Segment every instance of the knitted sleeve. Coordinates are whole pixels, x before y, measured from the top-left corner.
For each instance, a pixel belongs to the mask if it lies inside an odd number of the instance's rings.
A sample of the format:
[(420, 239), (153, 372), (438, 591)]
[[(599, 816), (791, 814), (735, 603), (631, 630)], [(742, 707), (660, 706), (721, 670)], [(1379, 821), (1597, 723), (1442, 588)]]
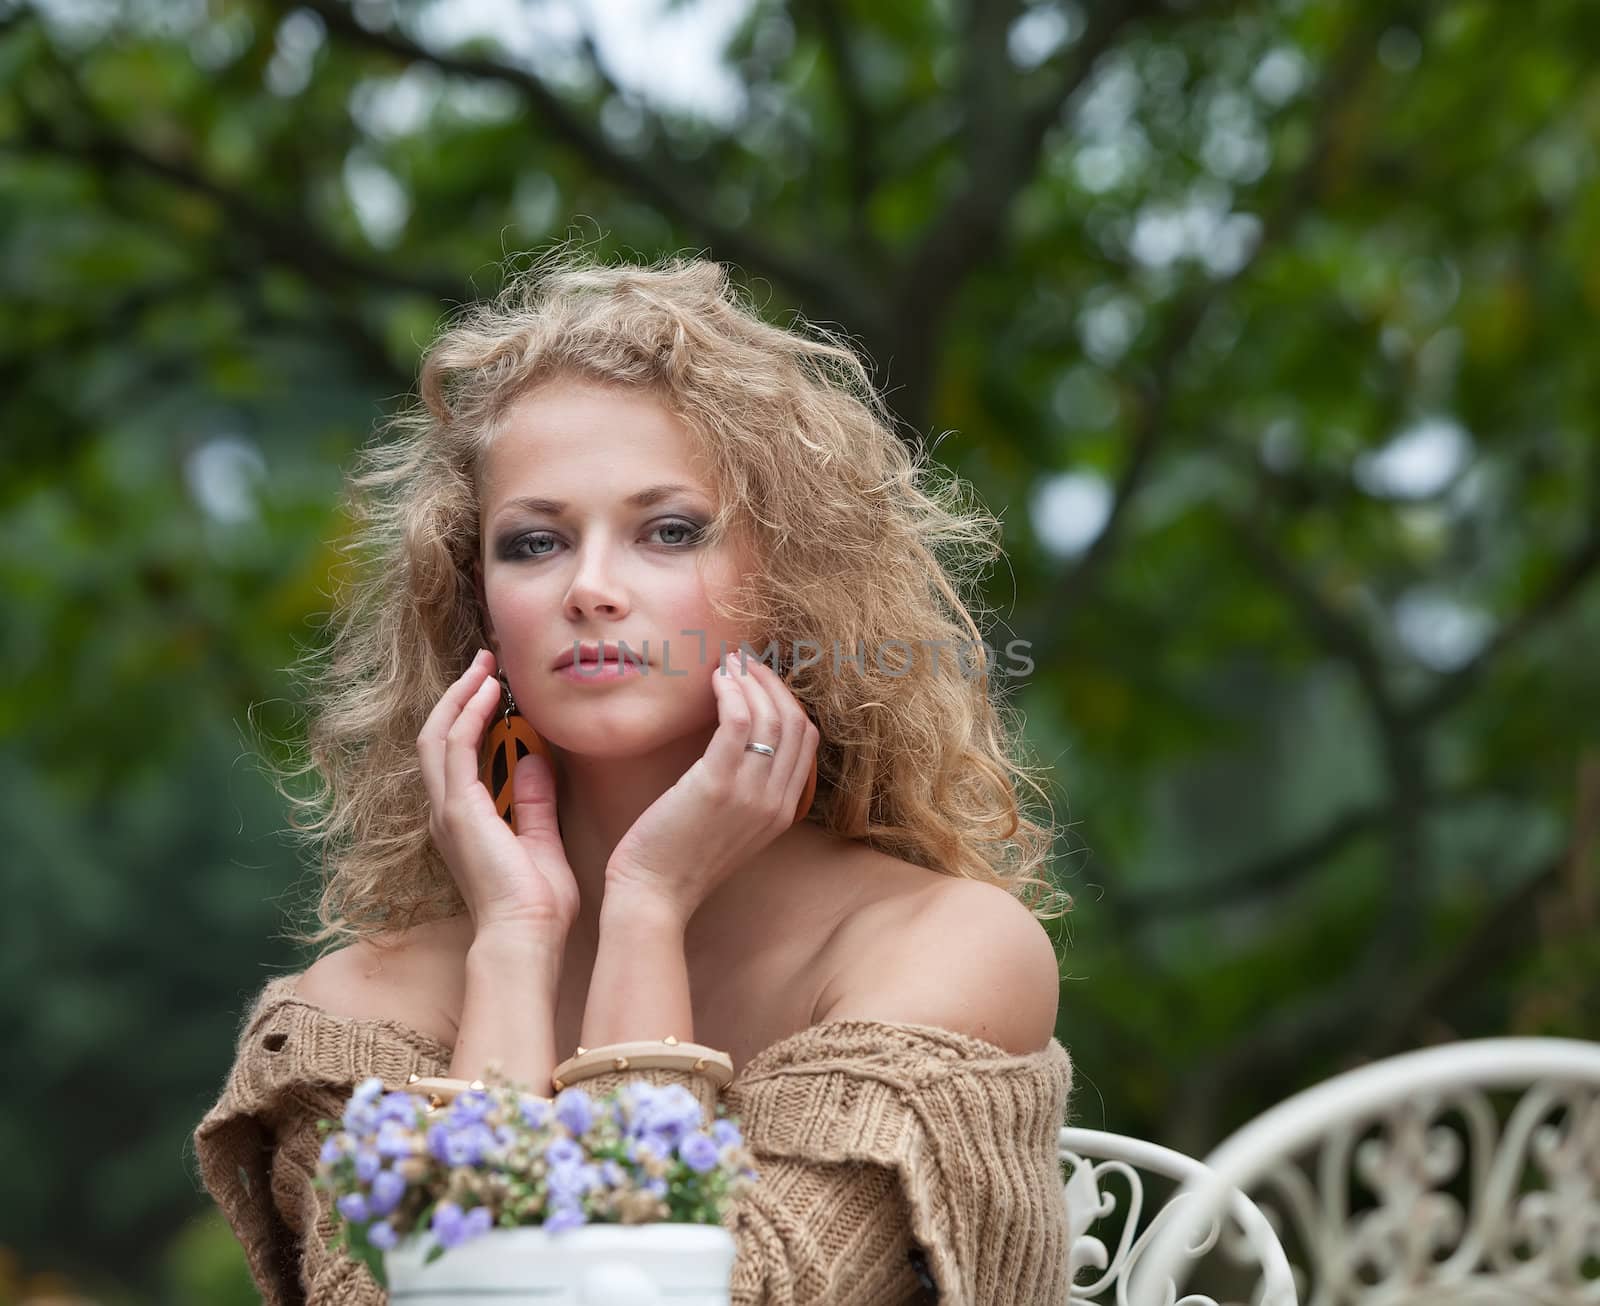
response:
[[(760, 1176), (753, 1190), (728, 1208), (723, 1221), (736, 1240), (732, 1306), (891, 1306), (938, 1301), (943, 1306), (1058, 1306), (1067, 1296), (1067, 1225), (1056, 1143), (1071, 1083), (1070, 1062), (1055, 1039), (1042, 1051), (1017, 1057), (979, 1039), (927, 1026), (849, 1019), (813, 1026), (760, 1051), (719, 1095), (703, 1074), (653, 1070), (641, 1072), (655, 1083), (682, 1082), (696, 1094), (709, 1117), (719, 1104), (739, 1121)], [(292, 975), (269, 982), (246, 1016), (223, 1092), (193, 1135), (201, 1179), (239, 1238), (266, 1306), (383, 1306), (386, 1297), (362, 1265), (326, 1248), (337, 1228), (328, 1195), (311, 1184), (320, 1143), (315, 1121), (338, 1116), (353, 1086), (372, 1074), (397, 1087), (411, 1075), (446, 1075), (450, 1049), (396, 1021), (344, 1021), (294, 996)], [(578, 1085), (597, 1097), (638, 1072), (604, 1072)]]
[[(809, 1027), (754, 1056), (720, 1096), (723, 1107), (738, 1119), (761, 1176), (752, 1191), (730, 1207), (725, 1220), (738, 1245), (732, 1280), (732, 1306), (877, 1306), (938, 1301), (943, 1306), (1059, 1306), (1069, 1295), (1067, 1213), (1057, 1145), (1071, 1087), (1070, 1060), (1057, 1040), (1033, 1054), (1015, 1055), (982, 1040), (934, 1027), (864, 1020), (842, 1020)], [(651, 1070), (653, 1082), (684, 1082), (709, 1106), (704, 1076)], [(580, 1083), (587, 1092), (601, 1095), (629, 1076), (607, 1071)]]
[(193, 1138), (200, 1180), (222, 1211), (241, 1244), (265, 1306), (384, 1306), (386, 1295), (363, 1265), (327, 1247), (338, 1230), (329, 1195), (312, 1184), (321, 1140), (315, 1122), (339, 1116), (353, 1087), (372, 1074), (397, 1087), (411, 1075), (446, 1075), (450, 1054), (440, 1044), (400, 1023), (384, 1020), (343, 1020), (294, 996), (294, 975), (269, 981), (243, 1020), (233, 1063), (219, 1098), (199, 1123)]

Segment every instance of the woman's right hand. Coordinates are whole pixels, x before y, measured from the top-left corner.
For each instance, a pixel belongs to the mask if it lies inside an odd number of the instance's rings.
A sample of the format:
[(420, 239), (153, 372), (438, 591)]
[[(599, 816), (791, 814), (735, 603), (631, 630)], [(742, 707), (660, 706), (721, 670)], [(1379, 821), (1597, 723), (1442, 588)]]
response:
[(417, 746), (430, 806), (429, 828), (433, 842), (450, 869), (479, 936), (488, 927), (504, 927), (546, 938), (556, 947), (562, 946), (579, 908), (579, 891), (558, 830), (554, 777), (545, 761), (532, 754), (519, 760), (513, 776), (516, 832), (501, 818), (478, 770), (482, 735), (501, 700), (493, 653), (481, 649), (463, 675), (443, 694), (418, 735)]

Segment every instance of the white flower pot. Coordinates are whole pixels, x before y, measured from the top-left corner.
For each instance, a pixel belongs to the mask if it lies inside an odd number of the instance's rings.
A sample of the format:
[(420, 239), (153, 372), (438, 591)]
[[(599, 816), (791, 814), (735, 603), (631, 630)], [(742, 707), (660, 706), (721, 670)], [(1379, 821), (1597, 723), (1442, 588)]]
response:
[(395, 1306), (463, 1306), (474, 1302), (499, 1306), (630, 1306), (669, 1301), (675, 1306), (728, 1306), (735, 1245), (732, 1235), (718, 1224), (650, 1223), (635, 1225), (599, 1224), (553, 1233), (539, 1227), (495, 1229), (448, 1250), (430, 1265), (423, 1262), (434, 1241), (430, 1234), (411, 1235), (384, 1256), (391, 1303)]

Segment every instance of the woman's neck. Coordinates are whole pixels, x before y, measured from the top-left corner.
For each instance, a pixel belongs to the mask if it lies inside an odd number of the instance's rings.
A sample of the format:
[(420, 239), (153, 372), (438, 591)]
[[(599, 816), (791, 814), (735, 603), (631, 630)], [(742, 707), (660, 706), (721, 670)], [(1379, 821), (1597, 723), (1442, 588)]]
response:
[[(607, 865), (611, 854), (639, 816), (686, 773), (709, 745), (714, 727), (684, 737), (645, 757), (601, 758), (558, 754), (556, 788), (562, 840), (580, 892), (579, 912), (568, 938), (567, 951), (577, 965), (592, 961), (597, 947)], [(797, 864), (817, 862), (821, 847), (837, 848), (849, 844), (804, 821), (792, 826), (718, 887), (691, 920), (686, 943), (693, 951), (721, 955), (761, 924), (786, 914), (777, 908)]]
[(598, 757), (559, 752), (556, 767), (556, 793), (563, 843), (580, 891), (580, 921), (597, 922), (605, 886), (606, 869), (612, 853), (640, 815), (688, 771), (705, 752), (715, 727), (674, 740), (647, 755), (627, 757)]

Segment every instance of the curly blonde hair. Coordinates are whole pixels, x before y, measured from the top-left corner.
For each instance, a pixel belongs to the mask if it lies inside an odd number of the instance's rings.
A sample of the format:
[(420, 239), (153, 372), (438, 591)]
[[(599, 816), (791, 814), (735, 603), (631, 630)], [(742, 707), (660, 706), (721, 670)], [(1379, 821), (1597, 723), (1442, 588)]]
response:
[[(563, 242), (511, 275), (493, 300), (465, 308), (432, 343), (421, 363), (419, 400), (382, 423), (346, 478), (344, 505), (355, 529), (340, 549), (355, 556), (354, 574), (334, 585), (330, 647), (306, 652), (293, 668), (305, 683), (310, 720), (303, 750), (277, 773), (293, 832), (321, 850), (320, 928), (290, 935), (307, 945), (374, 937), (465, 910), (449, 870), (429, 840), (428, 805), (414, 740), (438, 700), (486, 640), (474, 570), (479, 549), (479, 472), (510, 404), (550, 380), (576, 380), (647, 389), (682, 421), (705, 456), (719, 509), (704, 533), (708, 544), (730, 538), (751, 544), (748, 579), (722, 608), (770, 634), (780, 651), (803, 641), (847, 652), (786, 670), (787, 683), (820, 729), (817, 795), (808, 820), (925, 868), (1006, 887), (1043, 920), (1064, 914), (1071, 902), (1036, 872), (1049, 861), (1055, 834), (1048, 795), (1020, 756), (1022, 731), (987, 666), (977, 675), (957, 656), (915, 659), (914, 673), (855, 652), (931, 640), (973, 650), (983, 643), (972, 609), (980, 570), (999, 553), (998, 520), (970, 506), (964, 485), (903, 442), (859, 355), (840, 337), (806, 324), (790, 331), (764, 322), (715, 261), (672, 256), (648, 265), (608, 265)], [(315, 773), (313, 792), (298, 796), (283, 782)], [(1023, 806), (1021, 788), (1036, 795), (1042, 816)]]

